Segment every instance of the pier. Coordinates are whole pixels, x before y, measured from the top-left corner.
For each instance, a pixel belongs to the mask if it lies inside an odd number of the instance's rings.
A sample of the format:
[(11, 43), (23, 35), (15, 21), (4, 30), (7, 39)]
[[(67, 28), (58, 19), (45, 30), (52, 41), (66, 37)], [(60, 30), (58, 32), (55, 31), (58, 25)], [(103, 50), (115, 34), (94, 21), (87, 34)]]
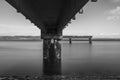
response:
[[(45, 63), (44, 68), (50, 64), (51, 64), (51, 60), (54, 64), (57, 59), (60, 65), (61, 54), (61, 46), (59, 42), (62, 38), (62, 32), (65, 27), (70, 23), (71, 23), (71, 20), (75, 20), (75, 15), (81, 11), (81, 9), (83, 14), (83, 7), (90, 1), (95, 2), (98, 0), (5, 0), (16, 9), (18, 13), (22, 13), (25, 17), (31, 21), (31, 23), (34, 23), (40, 30), (41, 28), (41, 37), (43, 40), (43, 58)], [(89, 43), (92, 43), (91, 38), (93, 37), (87, 37), (85, 38), (89, 38)], [(49, 73), (49, 69), (48, 71), (44, 70), (45, 74)], [(72, 43), (72, 39), (69, 39), (70, 43)], [(54, 66), (50, 65), (50, 68), (55, 66), (57, 63)], [(52, 71), (54, 71), (53, 69)], [(60, 75), (60, 72), (59, 73)]]
[(84, 39), (89, 39), (87, 41), (89, 41), (89, 44), (92, 44), (92, 36), (63, 36), (63, 38), (68, 39), (70, 45), (71, 43), (72, 45), (72, 41), (85, 41), (87, 40), (80, 40), (81, 38)]

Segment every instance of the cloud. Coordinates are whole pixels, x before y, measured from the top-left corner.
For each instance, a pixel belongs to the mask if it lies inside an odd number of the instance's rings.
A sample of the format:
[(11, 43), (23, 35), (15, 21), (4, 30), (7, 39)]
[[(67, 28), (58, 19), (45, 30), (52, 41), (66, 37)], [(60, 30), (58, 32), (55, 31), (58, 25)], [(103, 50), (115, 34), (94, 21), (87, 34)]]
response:
[(116, 15), (120, 15), (120, 6), (119, 6), (114, 9), (110, 11), (110, 14)]
[[(115, 7), (117, 8), (111, 10), (107, 12), (108, 15), (107, 20), (119, 20), (120, 18), (120, 6)], [(119, 0), (119, 1), (120, 1), (120, 0)]]
[(107, 20), (115, 20), (113, 21), (118, 20), (120, 19), (120, 17), (119, 16), (109, 16), (108, 15)]
[(120, 0), (110, 0), (113, 2), (120, 2)]

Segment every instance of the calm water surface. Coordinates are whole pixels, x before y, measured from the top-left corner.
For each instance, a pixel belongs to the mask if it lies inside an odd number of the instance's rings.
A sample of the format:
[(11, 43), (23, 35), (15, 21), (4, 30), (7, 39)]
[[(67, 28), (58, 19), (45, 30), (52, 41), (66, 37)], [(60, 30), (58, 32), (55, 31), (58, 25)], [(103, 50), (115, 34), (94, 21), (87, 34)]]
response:
[[(104, 72), (120, 72), (120, 42), (114, 42), (110, 41), (106, 42), (93, 42), (93, 44), (91, 45), (87, 42), (81, 42), (76, 41), (78, 42), (72, 42), (74, 43), (70, 45), (68, 42), (61, 42), (62, 50), (62, 60), (61, 62), (62, 74), (66, 74), (79, 73), (79, 72), (85, 73)], [(43, 59), (42, 42), (29, 41), (27, 42), (19, 41), (15, 42), (5, 41), (1, 41), (0, 44), (0, 74), (6, 73), (11, 74), (43, 74)]]

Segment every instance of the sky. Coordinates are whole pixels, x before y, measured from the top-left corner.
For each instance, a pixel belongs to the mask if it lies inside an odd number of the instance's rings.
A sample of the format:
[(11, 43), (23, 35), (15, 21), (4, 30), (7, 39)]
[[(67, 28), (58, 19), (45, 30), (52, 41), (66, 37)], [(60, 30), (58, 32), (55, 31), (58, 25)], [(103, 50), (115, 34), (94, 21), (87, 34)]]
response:
[[(90, 2), (91, 0), (83, 7), (84, 13), (82, 14), (77, 13), (76, 16), (76, 20), (72, 20), (70, 24), (63, 30), (63, 35), (85, 35), (102, 36), (107, 36), (116, 37), (120, 37), (120, 0), (99, 0), (96, 2)], [(0, 0), (0, 35), (34, 35), (32, 36), (40, 35), (40, 30), (33, 24), (28, 20), (26, 19), (25, 18), (22, 14), (18, 13), (17, 13), (16, 9), (15, 9), (6, 2), (4, 1), (6, 0)]]

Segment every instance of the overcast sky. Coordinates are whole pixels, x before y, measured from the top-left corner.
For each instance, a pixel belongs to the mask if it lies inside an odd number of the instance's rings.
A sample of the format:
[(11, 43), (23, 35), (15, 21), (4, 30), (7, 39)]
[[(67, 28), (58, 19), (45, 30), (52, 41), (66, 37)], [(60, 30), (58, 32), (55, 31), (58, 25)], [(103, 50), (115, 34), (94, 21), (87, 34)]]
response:
[[(120, 0), (98, 0), (98, 2), (94, 3), (90, 2), (82, 9), (84, 9), (84, 13), (82, 14), (77, 14), (76, 16), (76, 20), (72, 20), (72, 23), (67, 26), (63, 33), (65, 35), (113, 35), (115, 36), (120, 35)], [(0, 0), (0, 35), (40, 35), (40, 31), (37, 27), (30, 23), (30, 21), (25, 19), (25, 17), (21, 14), (16, 12), (16, 10), (12, 7), (4, 0)]]

